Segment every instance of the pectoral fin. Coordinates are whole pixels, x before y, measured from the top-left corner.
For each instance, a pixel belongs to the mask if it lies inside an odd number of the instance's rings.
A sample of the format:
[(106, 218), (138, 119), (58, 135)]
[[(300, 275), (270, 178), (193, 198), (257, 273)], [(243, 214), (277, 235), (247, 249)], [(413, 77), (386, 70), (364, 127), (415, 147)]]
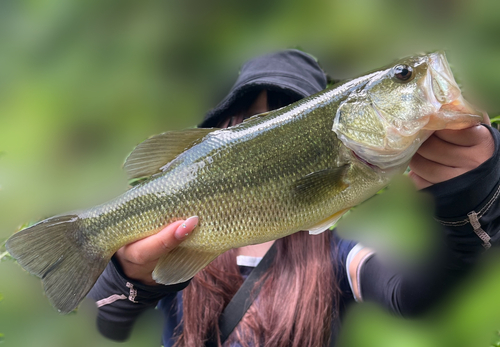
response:
[(312, 173), (305, 176), (296, 181), (293, 188), (294, 190), (295, 197), (303, 201), (309, 201), (317, 199), (324, 199), (325, 197), (337, 195), (349, 187), (349, 183), (347, 179), (347, 173), (350, 165), (344, 165), (340, 167), (331, 168)]
[(180, 154), (191, 147), (209, 133), (220, 129), (214, 128), (197, 128), (180, 131), (172, 131), (152, 136), (138, 145), (130, 154), (127, 158), (124, 164), (124, 170), (126, 171), (128, 179), (131, 180), (150, 176), (159, 172), (162, 167), (174, 159)]
[(190, 279), (217, 257), (221, 253), (214, 253), (178, 246), (171, 252), (160, 258), (152, 274), (153, 279), (157, 282), (165, 285), (169, 285), (184, 282)]
[(350, 208), (348, 208), (338, 212), (317, 224), (310, 228), (309, 229), (309, 234), (316, 235), (321, 233), (335, 225), (338, 221)]

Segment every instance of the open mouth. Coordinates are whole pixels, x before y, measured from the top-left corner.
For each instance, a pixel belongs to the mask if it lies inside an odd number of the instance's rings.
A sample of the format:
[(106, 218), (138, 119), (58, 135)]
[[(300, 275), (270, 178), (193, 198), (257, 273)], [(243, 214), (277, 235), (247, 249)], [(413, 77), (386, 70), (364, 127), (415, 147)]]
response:
[(428, 122), (424, 129), (431, 130), (451, 129), (456, 130), (464, 129), (479, 124), (484, 121), (484, 117), (487, 117), (486, 113), (475, 108), (466, 101), (460, 96), (459, 98), (450, 103), (442, 105), (437, 113), (431, 114)]
[(459, 87), (455, 81), (445, 56), (443, 52), (438, 52), (430, 55), (429, 73), (426, 84), (427, 84), (428, 96), (438, 111), (430, 115), (429, 122), (423, 129), (431, 130), (452, 129), (457, 130), (467, 128), (478, 124), (485, 119), (486, 113), (476, 108), (467, 102), (463, 97)]
[(453, 76), (446, 58), (444, 52), (437, 52), (429, 56), (429, 68), (431, 80), (430, 87), (435, 98), (440, 104), (448, 104), (461, 97), (461, 91)]

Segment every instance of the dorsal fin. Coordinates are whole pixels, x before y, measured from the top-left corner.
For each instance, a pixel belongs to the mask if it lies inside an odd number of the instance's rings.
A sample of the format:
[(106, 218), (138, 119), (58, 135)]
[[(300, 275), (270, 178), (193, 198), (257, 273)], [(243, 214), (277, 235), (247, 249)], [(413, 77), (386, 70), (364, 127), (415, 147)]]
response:
[(174, 159), (180, 154), (192, 146), (209, 133), (220, 129), (217, 128), (195, 128), (181, 131), (172, 131), (152, 136), (135, 147), (126, 159), (124, 165), (124, 169), (129, 180), (132, 180), (144, 177), (148, 177), (159, 172), (162, 167)]

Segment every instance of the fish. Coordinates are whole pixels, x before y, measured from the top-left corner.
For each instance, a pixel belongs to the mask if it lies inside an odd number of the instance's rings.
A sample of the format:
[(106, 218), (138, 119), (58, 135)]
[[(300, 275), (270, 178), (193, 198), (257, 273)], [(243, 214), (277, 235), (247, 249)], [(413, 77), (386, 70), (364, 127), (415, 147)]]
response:
[(462, 129), (481, 123), (485, 114), (471, 105), (464, 99), (451, 71), (443, 51), (411, 56), (361, 76), (340, 82), (322, 91), (283, 108), (254, 116), (233, 127), (171, 131), (153, 136), (138, 145), (127, 158), (124, 167), (129, 179), (147, 178), (111, 201), (85, 210), (54, 216), (13, 234), (6, 243), (7, 250), (25, 270), (41, 278), (46, 295), (53, 306), (61, 313), (69, 313), (77, 307), (95, 283), (115, 252), (124, 245), (154, 234), (170, 223), (195, 215), (199, 217), (198, 225), (189, 238), (159, 260), (152, 274), (156, 282), (167, 285), (187, 281), (219, 255), (230, 249), (277, 239), (302, 230), (317, 234), (334, 225), (343, 214), (387, 186), (393, 177), (404, 172), (412, 156), (423, 142), (435, 131), (441, 129)]

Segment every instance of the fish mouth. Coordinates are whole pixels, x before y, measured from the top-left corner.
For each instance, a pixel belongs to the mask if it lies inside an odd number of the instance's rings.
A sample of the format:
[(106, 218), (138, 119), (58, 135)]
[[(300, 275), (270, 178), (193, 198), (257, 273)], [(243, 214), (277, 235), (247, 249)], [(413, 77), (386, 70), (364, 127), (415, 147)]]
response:
[(429, 55), (429, 66), (427, 74), (422, 83), (424, 92), (431, 103), (434, 107), (435, 112), (431, 113), (428, 122), (423, 129), (430, 130), (436, 130), (449, 129), (458, 130), (467, 128), (479, 124), (487, 118), (487, 113), (475, 107), (466, 101), (463, 97), (460, 89), (454, 78), (444, 52), (440, 51)]

